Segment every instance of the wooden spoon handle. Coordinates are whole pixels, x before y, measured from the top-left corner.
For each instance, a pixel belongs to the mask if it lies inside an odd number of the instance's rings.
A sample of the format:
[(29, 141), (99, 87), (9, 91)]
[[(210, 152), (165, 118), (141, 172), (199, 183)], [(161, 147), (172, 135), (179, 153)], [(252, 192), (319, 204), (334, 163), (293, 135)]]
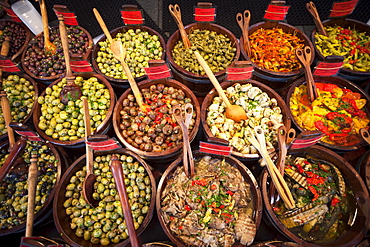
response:
[(28, 178), (28, 198), (27, 217), (26, 230), (25, 237), (31, 237), (33, 232), (34, 212), (35, 204), (36, 188), (38, 176), (37, 161), (38, 161), (37, 154), (32, 154), (32, 156), (30, 160), (31, 163), (29, 167)]
[(326, 31), (322, 23), (316, 7), (314, 3), (311, 1), (305, 5), (309, 13), (313, 16), (314, 20), (315, 23), (318, 30), (318, 31), (321, 35), (328, 36)]
[(48, 45), (50, 42), (50, 37), (48, 23), (47, 9), (46, 8), (45, 2), (44, 0), (40, 0), (40, 8), (42, 19), (43, 29), (44, 33), (44, 37), (45, 45)]
[(309, 63), (308, 63), (303, 50), (299, 48), (297, 48), (296, 51), (296, 55), (298, 59), (301, 63), (304, 69), (306, 75), (306, 79), (308, 94), (311, 101), (312, 101), (315, 99), (316, 99), (314, 91), (312, 87), (313, 78), (310, 67)]
[(65, 59), (66, 73), (66, 78), (70, 77), (72, 74), (72, 72), (70, 64), (70, 57), (69, 53), (68, 40), (65, 23), (64, 24), (64, 19), (63, 15), (58, 15), (59, 24), (59, 28), (61, 39), (63, 51)]
[[(88, 136), (92, 135), (91, 134), (91, 127), (90, 120), (89, 107), (88, 103), (87, 98), (84, 97), (82, 100), (83, 102), (84, 120), (85, 128), (85, 141), (87, 141)], [(85, 146), (86, 144), (86, 178), (88, 174), (93, 174), (93, 151), (91, 147), (86, 143)]]
[(128, 230), (128, 233), (132, 247), (139, 247), (139, 244), (135, 229), (130, 206), (128, 197), (124, 181), (124, 175), (122, 169), (122, 165), (118, 158), (114, 153), (111, 158), (111, 162), (110, 167), (115, 181), (121, 204), (124, 216), (126, 222), (126, 226)]
[(26, 146), (26, 138), (23, 137), (17, 141), (11, 149), (9, 155), (6, 159), (3, 165), (1, 166), (0, 171), (0, 182), (2, 182), (5, 177), (8, 173), (9, 171), (12, 167), (14, 163), (17, 159), (20, 154), (23, 153), (24, 150)]
[(184, 44), (185, 48), (190, 48), (191, 46), (191, 45), (190, 41), (186, 32), (182, 21), (181, 12), (179, 5), (177, 4), (174, 5), (170, 4), (169, 6), (169, 10), (175, 21), (177, 25), (181, 36)]
[(3, 42), (1, 48), (0, 55), (5, 56), (5, 57), (8, 56), (10, 48), (10, 43), (8, 38), (6, 38)]
[(93, 8), (93, 11), (98, 22), (100, 26), (108, 40), (111, 45), (113, 42), (112, 36), (111, 35), (105, 23), (100, 14), (96, 8)]
[(11, 148), (14, 146), (15, 142), (15, 138), (13, 129), (8, 125), (12, 122), (12, 120), (10, 106), (9, 101), (7, 97), (7, 95), (5, 91), (1, 91), (0, 93), (1, 101), (1, 108), (4, 116), (5, 124), (7, 128), (8, 137), (9, 143), (9, 148)]
[(222, 99), (226, 105), (228, 107), (232, 106), (231, 105), (227, 97), (213, 73), (204, 59), (199, 53), (198, 51), (194, 51), (194, 55), (195, 54), (198, 61), (205, 71), (210, 80), (215, 88), (219, 95)]

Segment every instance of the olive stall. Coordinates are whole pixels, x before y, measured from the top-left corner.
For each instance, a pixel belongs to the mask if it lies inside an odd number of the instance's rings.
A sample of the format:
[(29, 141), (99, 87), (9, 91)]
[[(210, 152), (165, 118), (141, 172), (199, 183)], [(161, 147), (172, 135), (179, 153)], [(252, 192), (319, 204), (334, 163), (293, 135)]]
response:
[[(17, 63), (18, 72), (9, 72), (0, 60), (2, 101), (0, 112), (0, 171), (5, 171), (0, 177), (0, 246), (48, 246), (56, 243), (62, 246), (138, 246), (164, 246), (370, 246), (369, 230), (370, 214), (369, 184), (370, 140), (365, 136), (370, 130), (370, 62), (370, 26), (357, 18), (358, 11), (344, 18), (330, 19), (322, 22), (329, 35), (322, 35), (305, 16), (305, 4), (280, 1), (267, 1), (260, 12), (256, 3), (215, 1), (208, 3), (180, 0), (183, 21), (190, 24), (181, 26), (169, 7), (171, 3), (165, 0), (161, 1), (161, 25), (157, 25), (147, 13), (149, 5), (131, 0), (123, 5), (117, 3), (103, 4), (98, 1), (68, 2), (75, 12), (48, 5), (50, 40), (54, 45), (55, 53), (46, 49), (44, 31), (35, 36), (21, 30), (28, 28), (7, 17), (0, 24), (0, 46), (10, 45), (9, 54)], [(322, 76), (315, 74), (318, 65), (332, 55), (343, 56), (344, 62), (334, 75)], [(38, 179), (35, 186), (34, 219), (29, 219), (29, 201), (34, 200), (30, 189), (32, 155), (37, 156)], [(287, 20), (273, 21), (262, 15), (271, 11), (271, 4), (302, 17), (301, 22), (293, 20), (286, 11)], [(81, 62), (78, 67), (68, 64), (58, 22), (61, 14), (66, 22), (70, 60)], [(236, 14), (250, 9), (251, 24), (248, 30), (240, 30)], [(230, 104), (240, 106), (245, 117), (237, 121), (230, 118), (226, 112)], [(201, 54), (226, 97), (220, 93), (196, 54)], [(312, 51), (304, 66), (295, 51), (307, 47)], [(118, 180), (112, 161), (119, 161), (122, 174)], [(316, 1), (320, 13), (323, 17), (330, 8)], [(68, 25), (71, 14), (79, 16), (79, 25)], [(236, 79), (231, 76), (230, 68), (252, 69), (248, 72), (238, 70)], [(105, 28), (96, 14), (98, 9), (107, 24)], [(15, 141), (8, 137), (11, 125), (15, 131)], [(114, 47), (118, 43), (122, 48), (119, 60)], [(317, 94), (311, 97), (309, 88), (312, 81)], [(63, 97), (63, 91), (76, 92), (76, 96)], [(146, 20), (139, 24), (126, 24), (127, 20)], [(370, 9), (360, 0), (358, 4), (370, 14)], [(13, 42), (7, 43), (7, 36), (12, 35)], [(250, 48), (244, 45), (247, 34)], [(127, 211), (132, 215), (132, 222), (127, 217)], [(123, 187), (127, 197), (120, 195)], [(95, 180), (89, 184), (91, 174)], [(1, 61), (10, 57), (0, 56)], [(188, 46), (184, 33), (190, 42)]]

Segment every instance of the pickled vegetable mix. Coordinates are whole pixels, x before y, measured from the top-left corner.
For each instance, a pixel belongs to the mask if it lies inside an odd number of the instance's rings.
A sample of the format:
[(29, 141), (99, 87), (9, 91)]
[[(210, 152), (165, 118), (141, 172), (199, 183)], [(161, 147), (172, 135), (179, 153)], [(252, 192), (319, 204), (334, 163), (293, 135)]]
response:
[(359, 134), (360, 128), (365, 128), (369, 129), (369, 117), (364, 110), (366, 99), (361, 98), (361, 94), (354, 92), (349, 89), (341, 88), (335, 84), (325, 83), (315, 83), (320, 96), (311, 103), (308, 97), (306, 85), (301, 85), (295, 89), (290, 99), (290, 108), (296, 122), (299, 126), (307, 130), (313, 130), (318, 129), (326, 135), (320, 140), (333, 145), (350, 146), (358, 143), (363, 140)]
[(370, 36), (364, 32), (360, 32), (355, 29), (348, 28), (344, 28), (340, 26), (327, 26), (324, 27), (328, 34), (328, 36), (324, 36), (319, 34), (320, 33), (315, 33), (315, 41), (316, 47), (320, 52), (324, 56), (335, 55), (344, 56), (344, 62), (343, 68), (352, 70), (365, 72), (370, 71)]
[(304, 41), (299, 38), (294, 34), (284, 32), (281, 28), (265, 29), (259, 29), (249, 36), (251, 47), (252, 57), (250, 58), (252, 62), (265, 69), (271, 70), (277, 72), (289, 72), (297, 70), (301, 68), (301, 65), (297, 58), (295, 54), (295, 48), (304, 48)]
[(353, 193), (348, 187), (343, 176), (337, 167), (330, 163), (313, 157), (300, 157), (288, 156), (286, 161), (285, 172), (285, 177), (289, 187), (291, 188), (292, 194), (296, 203), (296, 208), (288, 212), (281, 199), (274, 205), (273, 210), (280, 220), (290, 231), (306, 241), (313, 242), (327, 242), (335, 240), (345, 232), (349, 227), (351, 217), (354, 212)]

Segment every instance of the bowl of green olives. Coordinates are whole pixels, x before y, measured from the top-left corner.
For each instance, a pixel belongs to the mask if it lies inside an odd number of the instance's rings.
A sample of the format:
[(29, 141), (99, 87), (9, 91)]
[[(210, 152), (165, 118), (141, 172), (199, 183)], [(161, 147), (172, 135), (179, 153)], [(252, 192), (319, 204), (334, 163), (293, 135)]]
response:
[[(67, 104), (62, 103), (60, 99), (60, 93), (68, 81), (64, 76), (48, 86), (39, 97), (36, 103), (36, 108), (33, 117), (33, 122), (37, 131), (44, 139), (49, 141), (54, 144), (64, 146), (68, 148), (76, 148), (84, 145), (85, 128), (83, 118), (83, 106), (82, 99), (73, 100), (69, 100)], [(87, 97), (89, 104), (89, 109), (91, 126), (93, 133), (99, 134), (103, 134), (107, 132), (111, 126), (111, 118), (116, 99), (115, 94), (112, 87), (107, 80), (98, 74), (87, 74), (83, 75), (75, 75), (75, 83), (82, 91), (82, 97)]]
[(138, 86), (143, 96), (144, 102), (150, 106), (149, 110), (145, 112), (141, 110), (136, 101), (131, 89), (125, 91), (120, 97), (114, 110), (113, 119), (113, 124), (116, 135), (126, 148), (136, 153), (147, 160), (164, 162), (167, 161), (172, 161), (180, 154), (183, 144), (182, 132), (180, 127), (172, 115), (172, 106), (179, 104), (184, 107), (186, 103), (193, 103), (193, 115), (189, 127), (189, 142), (193, 141), (198, 131), (200, 123), (200, 106), (196, 97), (192, 91), (180, 82), (172, 79), (165, 79), (163, 80), (146, 80), (138, 83)]
[[(60, 37), (59, 27), (50, 27), (50, 40), (56, 47), (55, 53), (46, 51), (44, 47), (44, 37), (42, 32), (31, 39), (22, 55), (22, 68), (27, 74), (36, 80), (48, 85), (64, 75), (66, 70), (63, 50)], [(87, 30), (79, 26), (67, 26), (66, 28), (68, 39), (69, 50), (71, 58), (81, 59), (86, 60), (90, 58), (93, 45), (93, 39)]]
[[(27, 207), (28, 201), (27, 193), (28, 167), (30, 163), (31, 153), (38, 153), (38, 181), (36, 187), (34, 224), (35, 226), (51, 218), (52, 212), (52, 203), (56, 190), (58, 184), (63, 173), (66, 169), (68, 164), (62, 153), (55, 147), (51, 143), (45, 142), (27, 141), (25, 150), (21, 156), (26, 166), (18, 171), (14, 172), (10, 171), (0, 183), (0, 236), (22, 231), (26, 229)], [(5, 142), (0, 145), (0, 167), (2, 166), (9, 155), (8, 147), (9, 143)]]
[(188, 49), (186, 49), (182, 41), (180, 33), (178, 30), (171, 35), (166, 44), (166, 55), (172, 70), (174, 74), (174, 78), (185, 84), (188, 87), (198, 96), (205, 96), (213, 87), (213, 86), (205, 72), (195, 56), (194, 50), (198, 50), (199, 52), (209, 65), (211, 70), (219, 81), (223, 81), (226, 77), (226, 68), (239, 59), (240, 53), (239, 43), (234, 34), (225, 28), (216, 24), (206, 23), (194, 23), (189, 25), (185, 26), (185, 30), (188, 35), (190, 42), (192, 46)]
[(86, 201), (82, 193), (83, 182), (86, 174), (86, 166), (85, 155), (82, 156), (73, 163), (65, 173), (57, 189), (57, 196), (53, 203), (54, 221), (58, 231), (64, 240), (72, 246), (125, 246), (129, 244), (128, 233), (124, 219), (123, 213), (115, 183), (109, 165), (113, 154), (117, 155), (122, 165), (125, 183), (135, 227), (138, 236), (143, 232), (149, 223), (153, 215), (155, 205), (156, 185), (155, 180), (148, 165), (136, 154), (125, 149), (119, 149), (114, 151), (104, 152), (94, 152), (94, 173), (97, 177), (96, 182), (94, 186), (95, 190), (93, 196), (100, 204), (96, 207), (91, 207)]
[[(117, 28), (110, 32), (113, 40), (120, 40), (126, 49), (126, 56), (125, 60), (130, 68), (132, 74), (136, 81), (142, 81), (145, 77), (145, 72), (144, 68), (149, 67), (148, 62), (150, 60), (164, 60), (165, 56), (165, 42), (162, 36), (156, 31), (146, 26), (134, 27), (129, 27), (125, 26)], [(128, 80), (119, 61), (115, 59), (110, 48), (110, 44), (105, 35), (98, 40), (97, 45), (94, 45), (92, 53), (92, 64), (95, 70), (98, 73), (112, 83), (112, 85), (117, 87), (127, 89), (129, 86)]]
[(22, 23), (14, 22), (16, 21), (3, 19), (0, 22), (0, 29), (1, 33), (0, 38), (0, 45), (2, 46), (3, 42), (8, 39), (11, 45), (8, 53), (6, 56), (10, 58), (16, 62), (20, 62), (19, 61), (23, 52), (27, 46), (31, 38), (31, 33), (29, 29)]
[[(9, 101), (12, 119), (13, 122), (22, 123), (27, 123), (31, 118), (36, 106), (35, 102), (36, 102), (38, 98), (39, 92), (38, 86), (32, 78), (25, 74), (17, 75), (19, 74), (12, 74), (4, 73), (4, 77), (2, 83), (2, 90), (6, 93), (8, 101)], [(3, 139), (7, 137), (7, 129), (5, 123), (4, 115), (1, 108), (0, 110), (0, 139)]]

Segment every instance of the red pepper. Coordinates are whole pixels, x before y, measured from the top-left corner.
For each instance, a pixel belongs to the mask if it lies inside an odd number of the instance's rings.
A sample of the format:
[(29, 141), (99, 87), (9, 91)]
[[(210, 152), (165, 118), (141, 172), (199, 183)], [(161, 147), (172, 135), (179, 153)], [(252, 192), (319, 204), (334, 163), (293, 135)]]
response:
[(226, 193), (232, 196), (234, 193), (232, 191), (228, 190), (227, 189)]
[(215, 208), (217, 207), (216, 202), (212, 202), (208, 207)]
[(203, 178), (199, 180), (194, 180), (192, 181), (192, 185), (193, 187), (196, 183), (197, 185), (206, 186), (207, 185), (207, 181)]
[(217, 188), (218, 187), (214, 184), (211, 185), (211, 190), (216, 190)]
[(331, 206), (335, 207), (340, 201), (337, 197), (334, 197), (331, 201)]
[(314, 196), (315, 197), (311, 200), (313, 201), (317, 200), (319, 196), (316, 190), (313, 186), (309, 185), (308, 188)]
[(174, 217), (172, 216), (170, 216), (170, 220), (174, 220)]
[(326, 135), (330, 134), (330, 133), (327, 126), (320, 120), (319, 120), (314, 123), (314, 124), (316, 128), (325, 134), (328, 134)]
[(221, 209), (225, 208), (225, 205), (220, 205), (219, 209), (220, 208)]
[(220, 209), (218, 208), (214, 208), (212, 209), (215, 213), (219, 213), (220, 211)]
[(224, 216), (225, 220), (226, 223), (230, 223), (232, 219), (232, 215), (227, 213), (221, 213), (222, 216)]
[(157, 122), (161, 120), (163, 116), (163, 113), (159, 112), (157, 112), (156, 116), (154, 121)]
[(296, 163), (297, 170), (298, 168), (299, 173), (304, 173), (304, 171), (301, 165), (297, 164)]
[(326, 114), (326, 118), (330, 120), (332, 120), (336, 117), (342, 116), (341, 115), (341, 114), (337, 112), (330, 112)]
[(327, 91), (331, 93), (334, 93), (334, 89), (340, 87), (334, 84), (328, 83), (315, 83), (316, 87), (320, 90), (323, 91)]
[(189, 205), (185, 205), (184, 209), (188, 211), (192, 210), (191, 209)]
[(303, 95), (300, 100), (300, 103), (304, 104), (303, 105), (307, 107), (312, 108), (311, 106), (311, 102), (308, 96), (309, 95)]
[(183, 230), (183, 226), (181, 225), (177, 228), (181, 230), (182, 228)]

